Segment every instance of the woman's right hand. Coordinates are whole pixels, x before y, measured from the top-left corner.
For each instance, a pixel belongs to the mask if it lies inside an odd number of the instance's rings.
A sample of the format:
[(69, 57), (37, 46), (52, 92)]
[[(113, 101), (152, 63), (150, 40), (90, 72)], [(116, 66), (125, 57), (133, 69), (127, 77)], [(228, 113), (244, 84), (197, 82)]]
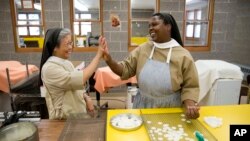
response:
[(103, 56), (104, 48), (104, 43), (102, 42), (106, 41), (104, 37), (100, 36), (98, 41), (99, 43), (99, 45), (97, 53), (97, 56), (100, 60)]

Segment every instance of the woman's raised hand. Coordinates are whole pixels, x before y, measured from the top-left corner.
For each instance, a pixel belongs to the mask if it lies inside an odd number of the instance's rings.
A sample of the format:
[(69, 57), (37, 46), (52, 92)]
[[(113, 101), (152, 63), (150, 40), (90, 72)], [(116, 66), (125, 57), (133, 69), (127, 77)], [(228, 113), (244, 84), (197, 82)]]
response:
[(99, 45), (97, 53), (98, 58), (101, 59), (103, 57), (104, 47), (102, 42), (104, 42), (102, 41), (106, 39), (105, 38), (101, 36), (100, 36), (98, 41), (99, 43)]
[(107, 42), (105, 38), (105, 37), (100, 36), (99, 41), (99, 48), (101, 48), (102, 54), (103, 59), (106, 61), (108, 59), (109, 55), (108, 47)]

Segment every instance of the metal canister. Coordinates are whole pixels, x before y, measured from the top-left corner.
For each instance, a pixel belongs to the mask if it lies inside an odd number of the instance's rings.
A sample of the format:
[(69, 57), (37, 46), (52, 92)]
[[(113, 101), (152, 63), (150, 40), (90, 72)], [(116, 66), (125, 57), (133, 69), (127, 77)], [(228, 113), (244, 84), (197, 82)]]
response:
[(39, 138), (37, 126), (34, 123), (30, 122), (17, 122), (19, 123), (14, 123), (6, 126), (0, 129), (0, 141), (39, 141)]
[(138, 90), (139, 89), (135, 86), (128, 86), (127, 91), (126, 107), (128, 109), (132, 109), (133, 107), (133, 102)]

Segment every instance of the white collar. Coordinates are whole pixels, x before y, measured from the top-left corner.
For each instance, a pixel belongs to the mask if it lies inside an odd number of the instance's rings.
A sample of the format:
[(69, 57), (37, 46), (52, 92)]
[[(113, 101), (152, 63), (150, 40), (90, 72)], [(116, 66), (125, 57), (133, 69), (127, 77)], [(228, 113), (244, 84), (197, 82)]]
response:
[(180, 46), (180, 45), (175, 39), (171, 38), (172, 39), (168, 42), (163, 43), (159, 43), (153, 42), (154, 46), (157, 48), (161, 48), (162, 49), (176, 47)]
[(59, 64), (62, 65), (70, 64), (71, 65), (72, 64), (69, 60), (65, 59), (55, 56), (50, 56), (52, 57), (49, 57), (48, 61), (54, 62)]
[(75, 67), (73, 65), (69, 60), (65, 59), (55, 56), (50, 56), (52, 57), (49, 57), (48, 61), (53, 62), (54, 62), (63, 66), (68, 66), (69, 65), (73, 68)]
[(68, 60), (55, 56), (50, 56), (52, 57), (49, 57), (48, 61), (51, 61), (59, 63), (63, 63)]

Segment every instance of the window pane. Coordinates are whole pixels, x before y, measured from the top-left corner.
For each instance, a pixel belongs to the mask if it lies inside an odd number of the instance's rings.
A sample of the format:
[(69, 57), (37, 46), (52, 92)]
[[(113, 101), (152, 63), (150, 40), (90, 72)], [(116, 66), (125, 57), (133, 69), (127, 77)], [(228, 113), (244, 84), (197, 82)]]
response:
[(149, 35), (148, 28), (148, 22), (146, 21), (133, 21), (132, 23), (132, 27), (131, 31), (132, 29), (131, 41), (131, 45), (136, 45), (136, 46), (141, 44), (147, 41), (148, 41), (148, 33)]
[(96, 46), (100, 43), (98, 41), (100, 34), (101, 36), (101, 24), (98, 22), (93, 22), (89, 25), (91, 25), (91, 32), (88, 32), (87, 35), (87, 42), (88, 46)]
[(92, 47), (98, 45), (98, 41), (99, 37), (102, 33), (102, 22), (100, 19), (100, 2), (104, 0), (70, 0), (73, 6), (72, 9), (74, 17), (73, 21), (74, 33), (74, 43), (75, 47)]
[[(83, 47), (94, 46), (98, 45), (98, 41), (99, 37), (101, 34), (101, 24), (98, 22), (80, 22), (80, 36), (74, 36), (76, 37), (75, 40), (75, 45), (78, 47)], [(75, 27), (79, 25), (79, 24), (75, 22)], [(76, 33), (78, 32), (75, 32), (75, 35), (77, 35)]]
[(29, 14), (28, 17), (28, 19), (33, 20), (39, 20), (39, 15), (37, 14)]
[(207, 46), (208, 42), (208, 22), (204, 23), (201, 23), (200, 26), (200, 39), (198, 43), (197, 41), (197, 44)]
[(29, 21), (29, 24), (32, 25), (39, 25), (39, 21)]
[(148, 22), (140, 21), (133, 21), (132, 24), (132, 37), (145, 37), (149, 34), (148, 31)]
[[(74, 0), (74, 8), (75, 14), (88, 14), (91, 16), (89, 17), (81, 17), (81, 19), (88, 19), (97, 20), (101, 19), (99, 17), (100, 13), (99, 15), (100, 8), (100, 4), (99, 0)], [(77, 19), (77, 17), (74, 18)]]
[(18, 14), (18, 19), (23, 20), (27, 19), (26, 14)]
[(187, 19), (190, 20), (194, 20), (194, 11), (191, 11), (187, 12)]
[(26, 25), (28, 23), (25, 21), (18, 21), (18, 25)]
[(36, 36), (40, 35), (40, 28), (38, 27), (29, 27), (30, 35), (35, 35)]
[(81, 25), (81, 35), (87, 35), (88, 32), (91, 32), (91, 23), (89, 22), (82, 22)]
[(75, 35), (79, 35), (79, 23), (78, 22), (74, 22), (74, 33)]
[(131, 17), (134, 18), (140, 18), (149, 19), (155, 11), (156, 5), (156, 1), (154, 0), (131, 0), (131, 10), (132, 14)]
[(194, 33), (195, 31), (194, 37), (196, 38), (200, 38), (201, 26), (200, 24), (196, 25), (195, 26), (195, 30)]
[[(198, 47), (204, 46), (204, 47), (208, 45), (208, 41), (209, 33), (208, 28), (209, 30), (209, 8), (210, 0), (185, 0), (185, 7), (186, 15), (185, 20), (186, 20), (184, 44), (184, 46), (200, 46)], [(212, 6), (211, 9), (213, 8)]]
[(91, 14), (81, 14), (80, 18), (81, 17), (80, 19), (91, 19)]
[(130, 2), (130, 7), (129, 12), (130, 16), (129, 25), (130, 30), (129, 35), (130, 36), (129, 43), (129, 47), (134, 46), (138, 46), (143, 43), (148, 42), (150, 39), (148, 25), (149, 20), (152, 16), (153, 14), (158, 12), (160, 8), (161, 9), (166, 9), (166, 4), (159, 4), (160, 7), (157, 6), (157, 3), (161, 0), (129, 0)]
[(18, 31), (19, 35), (22, 35), (20, 36), (24, 35), (28, 35), (28, 32), (27, 27), (18, 27)]
[(94, 36), (100, 36), (101, 34), (101, 24), (98, 22), (91, 22), (91, 35)]
[(202, 13), (201, 12), (203, 11), (199, 10), (196, 12), (196, 18), (197, 20), (201, 20), (201, 17)]
[(79, 14), (75, 14), (75, 19), (79, 19)]
[[(208, 20), (208, 12), (209, 4), (209, 0), (186, 0), (186, 7), (185, 7), (187, 12), (190, 11), (195, 11), (199, 10), (201, 11), (199, 16), (199, 20)], [(190, 19), (191, 20), (189, 16), (188, 17), (188, 12), (187, 15), (187, 19)]]
[(194, 25), (192, 24), (187, 24), (186, 29), (186, 37), (193, 37), (193, 31)]
[(198, 37), (199, 35), (199, 38), (184, 38), (185, 42), (185, 46), (207, 46), (208, 44), (208, 22), (203, 22), (205, 23), (200, 23), (195, 26), (195, 35), (193, 36)]

